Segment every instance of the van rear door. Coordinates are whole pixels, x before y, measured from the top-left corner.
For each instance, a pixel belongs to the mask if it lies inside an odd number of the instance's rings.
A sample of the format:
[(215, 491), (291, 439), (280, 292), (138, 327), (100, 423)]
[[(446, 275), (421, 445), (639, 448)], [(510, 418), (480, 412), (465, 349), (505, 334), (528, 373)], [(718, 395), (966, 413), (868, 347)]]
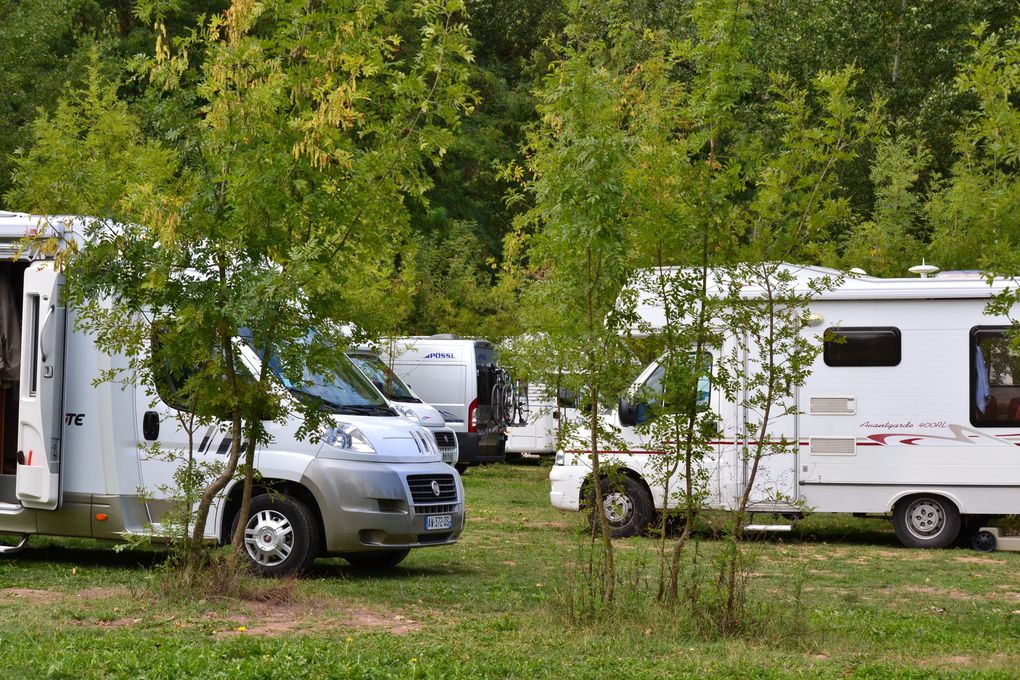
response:
[(18, 454), (16, 497), (25, 507), (51, 510), (59, 507), (61, 495), (60, 474), (61, 470), (64, 357), (66, 309), (62, 298), (64, 279), (51, 260), (31, 263), (25, 273), (22, 313), (22, 355), (19, 399)]

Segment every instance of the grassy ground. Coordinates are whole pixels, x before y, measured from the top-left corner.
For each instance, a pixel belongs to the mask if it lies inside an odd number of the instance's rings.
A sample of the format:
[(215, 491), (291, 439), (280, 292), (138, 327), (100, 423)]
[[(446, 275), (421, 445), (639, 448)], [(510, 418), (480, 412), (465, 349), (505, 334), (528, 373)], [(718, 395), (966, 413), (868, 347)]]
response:
[[(624, 578), (621, 613), (598, 624), (572, 624), (565, 606), (582, 540), (577, 536), (581, 518), (550, 509), (545, 467), (495, 466), (470, 471), (465, 477), (469, 503), (468, 527), (458, 546), (414, 551), (401, 567), (386, 575), (366, 575), (349, 570), (342, 560), (320, 560), (311, 575), (293, 584), (291, 596), (260, 603), (170, 597), (150, 567), (161, 559), (158, 551), (115, 551), (109, 544), (38, 538), (18, 556), (0, 558), (0, 678), (177, 678), (181, 677), (306, 678), (338, 677), (377, 678), (834, 677), (913, 677), (950, 676), (1015, 677), (1020, 674), (1020, 554), (982, 554), (966, 549), (921, 551), (899, 548), (887, 523), (818, 516), (807, 519), (794, 535), (758, 543), (750, 583), (753, 603), (777, 614), (760, 621), (760, 632), (733, 640), (698, 636), (684, 612), (668, 613), (649, 606), (646, 588), (654, 586), (655, 540), (641, 537), (618, 542)], [(705, 562), (720, 545), (703, 535), (697, 548)], [(799, 589), (800, 616), (789, 615)]]

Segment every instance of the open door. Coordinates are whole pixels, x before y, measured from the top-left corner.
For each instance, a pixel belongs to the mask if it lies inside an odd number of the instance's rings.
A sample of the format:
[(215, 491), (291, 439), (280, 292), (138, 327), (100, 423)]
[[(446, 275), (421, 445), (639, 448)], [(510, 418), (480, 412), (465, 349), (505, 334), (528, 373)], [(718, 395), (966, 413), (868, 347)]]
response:
[(59, 507), (61, 495), (60, 473), (63, 396), (63, 373), (66, 311), (62, 297), (63, 275), (55, 269), (53, 261), (33, 262), (25, 272), (22, 314), (22, 355), (20, 383), (16, 497), (25, 507), (51, 510)]

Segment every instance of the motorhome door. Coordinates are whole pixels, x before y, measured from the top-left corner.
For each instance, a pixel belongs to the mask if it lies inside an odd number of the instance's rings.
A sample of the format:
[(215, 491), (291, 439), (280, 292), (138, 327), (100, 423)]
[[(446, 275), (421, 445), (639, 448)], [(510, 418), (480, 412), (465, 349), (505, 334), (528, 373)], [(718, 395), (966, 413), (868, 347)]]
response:
[(62, 296), (64, 277), (55, 267), (53, 261), (33, 262), (25, 272), (22, 314), (22, 362), (19, 399), (18, 454), (16, 497), (25, 507), (51, 510), (59, 507), (61, 492), (60, 473), (61, 469), (63, 392), (64, 374), (63, 370), (66, 312)]

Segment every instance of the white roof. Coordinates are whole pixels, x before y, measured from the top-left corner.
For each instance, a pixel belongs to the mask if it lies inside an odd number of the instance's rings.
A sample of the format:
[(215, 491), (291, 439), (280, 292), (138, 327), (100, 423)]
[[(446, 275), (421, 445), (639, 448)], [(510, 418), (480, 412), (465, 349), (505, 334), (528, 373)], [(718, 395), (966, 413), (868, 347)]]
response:
[[(934, 277), (884, 278), (865, 275), (857, 275), (817, 266), (782, 263), (779, 267), (793, 275), (796, 280), (795, 289), (799, 292), (807, 292), (808, 281), (824, 276), (845, 277), (840, 285), (819, 295), (817, 299), (824, 301), (839, 300), (911, 300), (934, 299), (988, 299), (993, 295), (1007, 289), (1020, 287), (1020, 282), (1015, 278), (997, 278), (990, 285), (985, 277), (974, 271), (943, 272)], [(661, 327), (664, 321), (661, 307), (651, 294), (642, 291), (638, 293), (637, 312), (642, 320), (654, 327)], [(657, 272), (667, 275), (680, 270), (675, 267), (640, 270), (636, 277), (654, 277)], [(741, 296), (754, 297), (761, 295), (761, 288), (745, 284), (741, 291)], [(709, 294), (721, 292), (718, 283), (712, 282), (709, 287)], [(632, 281), (630, 287), (636, 286), (636, 281)]]
[(21, 242), (28, 236), (34, 232), (46, 237), (69, 237), (73, 234), (77, 235), (79, 239), (84, 231), (85, 218), (77, 216), (48, 216), (4, 211), (0, 211), (0, 258), (10, 258), (17, 254), (21, 247)]

